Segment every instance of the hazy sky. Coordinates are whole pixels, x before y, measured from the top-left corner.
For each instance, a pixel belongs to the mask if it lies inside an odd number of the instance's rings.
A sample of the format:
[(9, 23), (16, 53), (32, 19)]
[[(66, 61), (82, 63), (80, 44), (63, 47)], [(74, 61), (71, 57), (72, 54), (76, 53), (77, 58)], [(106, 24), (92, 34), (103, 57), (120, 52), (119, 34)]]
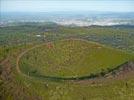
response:
[(134, 12), (134, 0), (0, 0), (0, 10), (3, 12), (42, 12), (59, 11), (105, 11), (122, 12)]

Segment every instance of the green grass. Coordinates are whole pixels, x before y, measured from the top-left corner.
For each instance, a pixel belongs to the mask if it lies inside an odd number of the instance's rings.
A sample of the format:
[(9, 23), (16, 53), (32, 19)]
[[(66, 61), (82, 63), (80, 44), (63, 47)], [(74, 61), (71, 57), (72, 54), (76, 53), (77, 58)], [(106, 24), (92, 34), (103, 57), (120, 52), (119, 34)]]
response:
[[(21, 86), (26, 86), (28, 91), (30, 92), (33, 97), (34, 95), (32, 94), (35, 94), (42, 98), (42, 100), (46, 99), (47, 100), (85, 100), (83, 99), (88, 100), (133, 100), (134, 96), (134, 82), (133, 75), (130, 79), (128, 76), (128, 79), (115, 79), (99, 81), (93, 84), (87, 81), (83, 82), (85, 81), (79, 83), (75, 82), (67, 82), (69, 81), (61, 82), (56, 82), (44, 80), (43, 82), (39, 82), (37, 79), (31, 80), (32, 79), (21, 77), (23, 76), (16, 75), (17, 79), (19, 78), (20, 81), (16, 83), (19, 84)], [(126, 84), (127, 82), (128, 86), (127, 88)]]
[(49, 43), (29, 51), (20, 59), (20, 63), (19, 63), (21, 71), (26, 74), (38, 75), (48, 76), (59, 77), (69, 78), (73, 77), (77, 77), (88, 76), (91, 74), (95, 74), (105, 70), (105, 71), (109, 68), (111, 69), (116, 67), (121, 64), (127, 61), (131, 58), (131, 56), (125, 53), (118, 50), (106, 47), (102, 45), (91, 42), (80, 40), (74, 40), (72, 39), (70, 40), (57, 41), (55, 42)]
[[(59, 27), (55, 29), (47, 27), (50, 31), (48, 32), (44, 32), (45, 29), (44, 26), (23, 25), (23, 26), (12, 26), (0, 28), (0, 61), (2, 61), (9, 56), (9, 63), (0, 66), (0, 70), (3, 70), (3, 74), (0, 78), (0, 99), (3, 100), (64, 100), (133, 100), (134, 96), (134, 78), (133, 74), (128, 75), (124, 74), (125, 77), (109, 79), (106, 78), (101, 80), (102, 79), (96, 81), (94, 80), (70, 81), (61, 81), (49, 80), (45, 79), (39, 80), (40, 77), (32, 78), (26, 77), (16, 71), (16, 58), (20, 53), (29, 48), (33, 47), (33, 45), (30, 46), (25, 43), (31, 43), (35, 42), (42, 41), (42, 38), (37, 38), (36, 35), (39, 34), (43, 36), (44, 34), (49, 41), (62, 39), (66, 37), (74, 37), (83, 38), (90, 41), (94, 41), (103, 44), (124, 50), (131, 54), (128, 54), (116, 49), (114, 49), (91, 42), (77, 41), (61, 41), (53, 42), (54, 48), (48, 49), (48, 46), (46, 44), (38, 48), (32, 50), (25, 54), (21, 59), (20, 64), (20, 68), (23, 73), (28, 74), (28, 72), (31, 72), (33, 76), (44, 75), (50, 75), (64, 77), (70, 77), (78, 75), (79, 76), (88, 75), (92, 73), (97, 73), (103, 70), (107, 70), (107, 68), (113, 68), (127, 60), (129, 60), (133, 54), (134, 50), (133, 46), (134, 42), (134, 29), (120, 28), (97, 27), (83, 28), (79, 27), (74, 28), (57, 26)], [(92, 48), (95, 46), (100, 46), (102, 49)], [(62, 74), (58, 69), (56, 69), (58, 65), (60, 70), (62, 70)], [(65, 64), (66, 61), (70, 61), (70, 63)], [(93, 65), (87, 67), (86, 65)], [(24, 43), (26, 45), (20, 45)], [(88, 55), (94, 55), (92, 57)], [(125, 86), (127, 82), (128, 86)], [(5, 99), (1, 99), (2, 96)], [(82, 48), (87, 48), (85, 50)], [(83, 65), (84, 61), (86, 63)], [(11, 70), (11, 72), (7, 71)]]

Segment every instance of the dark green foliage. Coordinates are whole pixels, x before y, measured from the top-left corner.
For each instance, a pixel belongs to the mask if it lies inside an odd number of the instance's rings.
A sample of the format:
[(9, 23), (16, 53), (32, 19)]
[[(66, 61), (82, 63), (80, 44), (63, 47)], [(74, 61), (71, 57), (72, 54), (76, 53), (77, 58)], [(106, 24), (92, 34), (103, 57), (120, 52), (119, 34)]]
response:
[(0, 76), (2, 72), (2, 65), (0, 65)]

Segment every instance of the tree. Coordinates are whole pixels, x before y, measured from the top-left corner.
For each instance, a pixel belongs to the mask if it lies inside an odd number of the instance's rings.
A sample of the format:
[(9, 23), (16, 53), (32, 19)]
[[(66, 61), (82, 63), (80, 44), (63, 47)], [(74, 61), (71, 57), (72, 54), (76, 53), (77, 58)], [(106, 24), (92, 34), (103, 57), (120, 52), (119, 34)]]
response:
[(0, 65), (0, 76), (2, 73), (2, 65)]

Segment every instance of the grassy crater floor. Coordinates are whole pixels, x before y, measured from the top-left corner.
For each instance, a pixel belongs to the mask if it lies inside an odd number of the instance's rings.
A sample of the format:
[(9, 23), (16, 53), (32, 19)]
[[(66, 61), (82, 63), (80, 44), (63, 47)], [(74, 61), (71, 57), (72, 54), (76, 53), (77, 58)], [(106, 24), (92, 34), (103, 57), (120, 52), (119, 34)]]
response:
[(106, 70), (114, 68), (130, 59), (130, 55), (127, 54), (118, 50), (107, 47), (96, 43), (82, 40), (70, 39), (69, 40), (65, 40), (52, 42), (47, 43), (36, 48), (32, 49), (27, 52), (20, 58), (19, 63), (19, 67), (21, 71), (22, 72), (27, 75), (38, 76), (48, 76), (52, 77), (71, 78), (87, 76), (101, 72), (102, 70)]

